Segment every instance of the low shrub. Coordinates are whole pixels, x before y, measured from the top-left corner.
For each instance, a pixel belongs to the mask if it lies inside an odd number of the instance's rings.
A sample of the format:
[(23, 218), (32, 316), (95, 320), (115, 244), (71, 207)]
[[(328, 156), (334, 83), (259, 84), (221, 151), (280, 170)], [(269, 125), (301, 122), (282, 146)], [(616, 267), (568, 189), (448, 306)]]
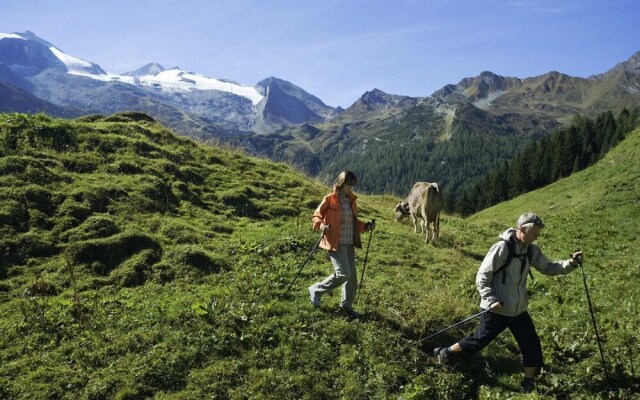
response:
[(23, 255), (25, 259), (35, 257), (47, 257), (58, 253), (58, 249), (49, 232), (44, 232), (30, 231), (20, 236), (17, 243), (20, 253)]
[(120, 229), (118, 225), (111, 216), (104, 214), (95, 214), (85, 220), (81, 225), (66, 232), (61, 235), (62, 239), (69, 242), (85, 241), (87, 240), (105, 238), (120, 233)]
[(143, 197), (144, 203), (143, 207), (139, 207), (140, 211), (153, 212), (166, 212), (171, 210), (179, 204), (179, 199), (173, 194), (170, 184), (156, 177), (150, 176), (139, 186), (139, 194)]
[(169, 220), (167, 223), (163, 224), (160, 230), (160, 233), (177, 244), (197, 244), (205, 242), (207, 239), (191, 225), (185, 222), (178, 220)]
[(130, 161), (121, 160), (111, 164), (107, 165), (104, 170), (106, 173), (117, 174), (135, 174), (142, 173), (143, 169), (138, 163)]
[(230, 268), (229, 262), (226, 257), (206, 251), (199, 246), (186, 245), (176, 247), (167, 252), (167, 258), (172, 266), (174, 266), (179, 270), (184, 270), (187, 274), (195, 270), (200, 273), (208, 274), (209, 273), (217, 273)]
[(104, 119), (105, 117), (104, 115), (100, 114), (90, 114), (92, 115), (87, 115), (76, 118), (75, 121), (80, 122), (96, 122)]
[(66, 216), (71, 218), (75, 220), (79, 223), (83, 221), (91, 215), (91, 210), (84, 203), (80, 203), (76, 201), (72, 198), (66, 198), (62, 203), (58, 209), (58, 216), (62, 217)]
[(50, 230), (55, 226), (52, 220), (48, 215), (41, 211), (36, 209), (36, 210), (33, 209), (29, 211), (29, 223), (30, 229), (35, 229)]
[(125, 111), (127, 112), (122, 112), (114, 114), (112, 117), (120, 117), (128, 120), (129, 121), (137, 121), (156, 122), (155, 119), (147, 114), (141, 112), (129, 111)]
[(70, 154), (67, 156), (60, 159), (63, 166), (68, 172), (79, 173), (84, 173), (86, 174), (95, 172), (104, 161), (102, 158), (96, 156), (90, 152), (83, 152), (81, 155), (76, 153)]
[(270, 218), (275, 218), (283, 216), (294, 216), (298, 215), (300, 211), (299, 207), (292, 205), (283, 205), (276, 204), (270, 205), (265, 207), (264, 216)]
[(76, 265), (87, 265), (95, 273), (105, 275), (114, 269), (124, 261), (142, 250), (149, 249), (161, 253), (161, 247), (153, 238), (143, 234), (128, 232), (124, 232), (107, 238), (90, 240), (72, 243), (66, 248), (66, 254), (71, 262)]
[(6, 199), (0, 203), (0, 226), (6, 226), (11, 227), (18, 231), (24, 231), (28, 229), (29, 223), (29, 214), (28, 209), (24, 203), (16, 200)]
[(10, 238), (0, 242), (0, 248), (2, 248), (2, 258), (0, 258), (7, 266), (24, 264), (28, 259), (39, 257), (47, 257), (57, 254), (59, 250), (50, 233), (45, 231), (30, 231), (20, 235), (16, 238)]
[(244, 216), (252, 218), (256, 218), (261, 216), (259, 207), (251, 200), (249, 196), (241, 190), (235, 190), (228, 190), (219, 194), (219, 196), (223, 203), (231, 208), (232, 215), (240, 216)]
[(128, 287), (135, 287), (143, 284), (150, 278), (152, 271), (152, 266), (161, 259), (160, 251), (147, 249), (149, 250), (144, 250), (125, 261), (119, 266), (111, 272), (111, 277), (117, 286)]
[(75, 149), (77, 142), (77, 136), (75, 131), (68, 121), (55, 119), (41, 114), (33, 116), (14, 114), (0, 126), (0, 148), (4, 154), (11, 154), (17, 151), (40, 150), (46, 150), (63, 151)]
[(183, 181), (199, 185), (205, 181), (205, 177), (203, 175), (203, 171), (197, 169), (193, 167), (188, 166), (179, 168), (178, 174), (178, 178)]
[(55, 200), (58, 198), (49, 190), (42, 186), (34, 184), (29, 184), (20, 188), (14, 189), (14, 191), (10, 192), (8, 197), (24, 204), (29, 208), (39, 210), (48, 215), (50, 215), (55, 211), (56, 207)]
[(24, 172), (28, 164), (27, 159), (19, 156), (8, 156), (0, 158), (0, 175), (18, 175)]
[(127, 192), (119, 187), (114, 187), (100, 186), (88, 187), (84, 186), (80, 191), (73, 193), (72, 198), (79, 203), (84, 203), (88, 206), (92, 213), (103, 213), (108, 211), (111, 204), (120, 199), (127, 196)]
[(149, 280), (157, 283), (164, 284), (175, 280), (176, 276), (175, 270), (169, 265), (165, 263), (161, 262), (153, 266)]

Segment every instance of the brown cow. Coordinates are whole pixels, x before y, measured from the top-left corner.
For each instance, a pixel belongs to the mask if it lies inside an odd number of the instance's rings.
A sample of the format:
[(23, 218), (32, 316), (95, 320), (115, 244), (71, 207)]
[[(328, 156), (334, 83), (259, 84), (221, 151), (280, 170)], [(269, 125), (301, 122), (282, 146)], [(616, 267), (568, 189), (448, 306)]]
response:
[(417, 232), (417, 217), (422, 218), (421, 226), (423, 235), (425, 233), (425, 243), (428, 243), (431, 232), (430, 224), (433, 224), (432, 242), (436, 241), (439, 235), (439, 218), (443, 202), (442, 192), (439, 188), (438, 183), (418, 182), (414, 185), (408, 197), (402, 202), (395, 207), (395, 218), (397, 222), (407, 216), (411, 216), (414, 226), (414, 232)]

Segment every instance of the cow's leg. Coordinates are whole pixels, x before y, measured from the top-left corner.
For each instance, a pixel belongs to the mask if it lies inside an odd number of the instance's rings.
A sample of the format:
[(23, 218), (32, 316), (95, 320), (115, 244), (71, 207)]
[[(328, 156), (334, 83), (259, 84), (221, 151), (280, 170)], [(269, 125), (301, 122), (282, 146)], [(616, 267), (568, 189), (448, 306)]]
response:
[(434, 243), (439, 237), (439, 215), (436, 215), (436, 218), (434, 222)]
[(428, 243), (429, 237), (429, 228), (427, 216), (426, 211), (425, 202), (423, 201), (421, 208), (423, 219), (423, 234), (425, 234), (425, 243)]
[(412, 219), (414, 227), (414, 233), (417, 233), (417, 218), (415, 214), (413, 213), (410, 214), (410, 215)]
[(429, 225), (429, 221), (425, 221), (424, 224), (426, 228), (425, 230), (427, 231), (427, 232), (424, 238), (424, 242), (428, 244), (429, 242), (429, 236), (431, 236), (431, 225)]

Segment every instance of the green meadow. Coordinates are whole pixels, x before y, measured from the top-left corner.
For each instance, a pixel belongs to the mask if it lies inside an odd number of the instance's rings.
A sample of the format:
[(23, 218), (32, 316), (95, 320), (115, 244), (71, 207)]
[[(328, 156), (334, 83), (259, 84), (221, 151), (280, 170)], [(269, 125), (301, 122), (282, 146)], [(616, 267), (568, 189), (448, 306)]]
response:
[[(180, 137), (143, 114), (127, 113), (67, 120), (40, 115), (0, 114), (0, 398), (5, 399), (536, 399), (632, 399), (640, 397), (639, 266), (637, 245), (640, 228), (640, 128), (634, 131), (597, 164), (556, 183), (465, 218), (442, 214), (440, 239), (436, 245), (424, 245), (424, 237), (414, 233), (411, 221), (394, 222), (392, 209), (401, 199), (391, 196), (358, 195), (361, 220), (377, 219), (377, 230), (363, 235), (364, 248), (356, 253), (361, 271), (369, 241), (370, 249), (356, 309), (365, 315), (361, 320), (346, 320), (337, 310), (340, 293), (325, 297), (319, 310), (309, 303), (307, 287), (332, 272), (326, 251), (320, 249), (306, 265), (287, 296), (283, 295), (320, 235), (311, 230), (311, 213), (331, 187), (306, 176), (287, 165), (250, 157), (234, 149), (202, 145)], [(546, 366), (538, 380), (537, 393), (518, 394), (522, 372), (517, 345), (506, 331), (483, 352), (446, 369), (435, 365), (432, 348), (451, 344), (475, 329), (475, 320), (429, 340), (423, 338), (479, 311), (474, 275), (489, 246), (526, 210), (540, 213), (547, 227), (537, 242), (551, 259), (565, 259), (578, 248), (585, 252), (584, 268), (604, 351), (607, 368), (601, 362), (580, 270), (566, 276), (548, 277), (534, 272), (535, 281), (529, 281), (530, 311), (541, 338)]]

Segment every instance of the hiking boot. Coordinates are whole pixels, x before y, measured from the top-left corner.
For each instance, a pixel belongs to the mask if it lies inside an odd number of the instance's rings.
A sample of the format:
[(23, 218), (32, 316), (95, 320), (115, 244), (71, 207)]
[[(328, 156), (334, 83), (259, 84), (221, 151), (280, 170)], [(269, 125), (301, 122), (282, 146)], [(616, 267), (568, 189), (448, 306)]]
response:
[(350, 307), (340, 307), (340, 311), (346, 315), (348, 319), (358, 319), (362, 318), (362, 314), (361, 314), (354, 310)]
[(450, 364), (451, 359), (450, 358), (450, 351), (448, 347), (436, 347), (433, 352), (435, 357), (436, 357), (436, 361), (438, 365), (446, 365)]
[(316, 292), (314, 288), (314, 284), (308, 288), (310, 299), (311, 302), (314, 307), (318, 308), (321, 306), (321, 302), (320, 297)]
[(536, 388), (535, 379), (531, 378), (524, 378), (522, 382), (521, 383), (521, 391), (524, 393), (529, 393), (533, 392)]

